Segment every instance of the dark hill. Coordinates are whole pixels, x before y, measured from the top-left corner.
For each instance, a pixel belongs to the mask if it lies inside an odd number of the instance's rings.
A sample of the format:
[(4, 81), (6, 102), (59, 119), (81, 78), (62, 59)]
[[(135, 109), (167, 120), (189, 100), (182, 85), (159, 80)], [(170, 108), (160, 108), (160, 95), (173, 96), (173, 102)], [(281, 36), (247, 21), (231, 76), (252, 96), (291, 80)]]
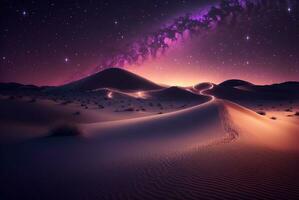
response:
[(230, 79), (232, 80), (227, 80), (219, 84), (218, 86), (229, 87), (243, 86), (248, 85), (252, 85), (251, 83), (243, 80), (235, 79)]
[(108, 88), (126, 91), (149, 90), (161, 89), (162, 87), (144, 78), (125, 70), (118, 68), (110, 68), (105, 70), (104, 70), (95, 74), (73, 82), (67, 84), (56, 88), (57, 89), (61, 90), (84, 91), (88, 91), (103, 88)]
[(288, 82), (270, 85), (254, 85), (245, 81), (226, 81), (216, 86), (211, 90), (206, 92), (219, 98), (231, 100), (249, 100), (247, 101), (254, 100), (286, 100), (299, 99), (299, 82)]

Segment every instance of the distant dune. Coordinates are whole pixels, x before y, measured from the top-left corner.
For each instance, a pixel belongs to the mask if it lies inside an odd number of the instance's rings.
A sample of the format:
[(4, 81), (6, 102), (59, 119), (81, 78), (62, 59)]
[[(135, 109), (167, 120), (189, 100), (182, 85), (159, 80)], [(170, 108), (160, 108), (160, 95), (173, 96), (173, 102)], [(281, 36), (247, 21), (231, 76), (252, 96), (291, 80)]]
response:
[(232, 80), (227, 80), (219, 84), (218, 86), (227, 87), (233, 87), (240, 86), (244, 86), (253, 85), (249, 82), (237, 79), (230, 79)]
[(10, 82), (12, 83), (0, 83), (0, 92), (3, 91), (40, 91), (45, 88), (47, 87), (40, 87), (33, 85), (25, 85), (18, 83)]
[(162, 87), (144, 78), (125, 70), (118, 68), (110, 68), (87, 77), (70, 83), (59, 87), (56, 89), (63, 90), (84, 91), (88, 91), (101, 88), (108, 88), (129, 91), (148, 90), (161, 89)]
[(269, 85), (255, 85), (251, 83), (245, 81), (239, 80), (229, 80), (215, 86), (212, 90), (208, 91), (208, 93), (215, 96), (219, 98), (226, 99), (234, 101), (235, 100), (286, 100), (299, 99), (299, 82), (289, 82), (277, 84)]
[(58, 87), (39, 87), (14, 83), (0, 83), (0, 147), (1, 151), (0, 192), (0, 199), (42, 199), (46, 200), (59, 199), (106, 199), (110, 200), (135, 199), (188, 199), (192, 200), (205, 199), (299, 199), (298, 169), (299, 153), (299, 82), (288, 82), (279, 84), (260, 86), (241, 80), (228, 80), (218, 85), (209, 82), (187, 87), (164, 87), (124, 70), (112, 68), (74, 82)]
[(207, 89), (210, 87), (211, 87), (211, 83), (205, 82), (201, 83), (200, 83), (194, 86), (193, 88), (199, 91)]

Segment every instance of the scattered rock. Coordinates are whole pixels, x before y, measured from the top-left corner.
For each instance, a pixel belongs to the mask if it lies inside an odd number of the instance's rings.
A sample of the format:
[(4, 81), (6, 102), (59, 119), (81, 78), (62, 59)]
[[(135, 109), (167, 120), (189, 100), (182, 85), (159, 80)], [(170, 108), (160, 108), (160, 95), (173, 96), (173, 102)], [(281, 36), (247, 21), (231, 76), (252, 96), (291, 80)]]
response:
[(81, 132), (76, 126), (64, 124), (65, 125), (60, 125), (51, 129), (49, 132), (49, 136), (54, 137), (71, 136), (78, 136), (82, 134)]
[(258, 114), (261, 115), (265, 116), (267, 114), (263, 111), (257, 111)]
[(80, 115), (80, 112), (78, 111), (74, 113), (72, 114), (74, 115)]
[(28, 102), (31, 103), (35, 103), (36, 101), (36, 99), (32, 99)]
[(72, 101), (65, 101), (60, 104), (65, 105), (72, 103)]

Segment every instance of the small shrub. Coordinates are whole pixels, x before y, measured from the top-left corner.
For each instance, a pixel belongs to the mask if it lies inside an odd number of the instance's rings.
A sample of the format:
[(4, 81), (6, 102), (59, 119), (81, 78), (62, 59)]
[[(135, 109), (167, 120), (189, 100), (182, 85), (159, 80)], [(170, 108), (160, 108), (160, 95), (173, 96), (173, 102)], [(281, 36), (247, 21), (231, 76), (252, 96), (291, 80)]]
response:
[(261, 115), (265, 116), (267, 114), (263, 111), (257, 111), (258, 114)]
[(35, 103), (36, 101), (36, 99), (32, 99), (28, 102), (31, 103)]
[(124, 111), (129, 111), (130, 112), (134, 111), (134, 108), (126, 108), (128, 109), (124, 109)]
[(275, 117), (271, 117), (272, 120), (276, 120), (278, 118)]
[(71, 125), (63, 124), (64, 125), (60, 125), (53, 128), (48, 132), (51, 134), (48, 134), (52, 137), (56, 137), (69, 136), (78, 136), (82, 134), (80, 130), (75, 126)]
[(72, 114), (74, 115), (80, 115), (80, 112), (78, 111), (74, 113)]
[(60, 104), (65, 105), (72, 103), (72, 101), (68, 101), (70, 100), (66, 101), (65, 101)]
[(299, 116), (299, 112), (297, 112), (293, 115), (298, 116)]

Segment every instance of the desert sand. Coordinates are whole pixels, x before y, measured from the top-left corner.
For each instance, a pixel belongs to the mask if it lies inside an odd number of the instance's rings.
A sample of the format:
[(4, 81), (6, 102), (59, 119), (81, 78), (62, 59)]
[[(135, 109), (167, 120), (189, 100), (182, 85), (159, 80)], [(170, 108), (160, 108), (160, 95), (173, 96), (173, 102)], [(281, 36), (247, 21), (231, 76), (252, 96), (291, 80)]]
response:
[[(113, 70), (56, 88), (36, 88), (4, 84), (1, 90), (0, 106), (1, 176), (0, 199), (7, 199), (299, 199), (299, 179), (297, 163), (299, 162), (299, 94), (298, 83), (287, 83), (271, 86), (258, 86), (241, 80), (231, 80), (221, 84), (203, 83), (185, 88), (161, 86), (136, 75), (119, 70)], [(123, 75), (131, 81), (111, 81), (111, 78)], [(56, 129), (63, 124), (64, 129)], [(70, 133), (67, 137), (63, 131)]]

